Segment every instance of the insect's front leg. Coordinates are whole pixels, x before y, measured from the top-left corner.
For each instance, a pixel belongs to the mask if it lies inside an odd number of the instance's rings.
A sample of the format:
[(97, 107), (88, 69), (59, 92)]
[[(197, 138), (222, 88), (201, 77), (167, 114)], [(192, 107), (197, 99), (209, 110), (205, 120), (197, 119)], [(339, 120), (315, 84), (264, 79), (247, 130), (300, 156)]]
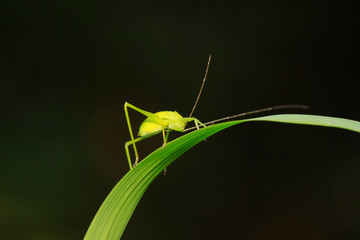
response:
[(199, 125), (203, 126), (201, 127), (206, 127), (206, 125), (205, 125), (197, 119), (192, 117), (188, 118), (184, 118), (187, 122), (194, 121), (194, 123), (197, 129), (199, 129)]
[(206, 125), (201, 122), (197, 119), (195, 118), (194, 120), (195, 124), (198, 124), (202, 126), (203, 127), (208, 127)]

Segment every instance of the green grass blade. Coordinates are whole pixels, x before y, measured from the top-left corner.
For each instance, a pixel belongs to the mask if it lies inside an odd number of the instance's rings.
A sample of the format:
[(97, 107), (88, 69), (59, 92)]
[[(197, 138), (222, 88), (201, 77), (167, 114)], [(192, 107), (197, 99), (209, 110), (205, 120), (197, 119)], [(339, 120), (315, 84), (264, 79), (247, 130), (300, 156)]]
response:
[(245, 120), (248, 121), (267, 121), (287, 123), (296, 124), (300, 124), (320, 126), (340, 128), (356, 132), (360, 132), (360, 123), (357, 121), (342, 118), (330, 117), (314, 115), (298, 114), (280, 114), (276, 115), (273, 115), (262, 117)]
[(320, 116), (297, 114), (281, 114), (249, 119), (226, 122), (218, 124), (189, 133), (170, 142), (166, 146), (164, 150), (160, 148), (156, 150), (144, 159), (131, 171), (126, 174), (113, 189), (103, 203), (92, 222), (85, 237), (85, 240), (116, 240), (120, 239), (131, 216), (135, 208), (146, 190), (153, 180), (169, 165), (185, 152), (198, 143), (216, 133), (231, 126), (250, 121), (267, 121), (288, 123), (314, 125), (321, 126), (341, 128), (353, 131), (360, 133), (360, 122), (346, 119)]

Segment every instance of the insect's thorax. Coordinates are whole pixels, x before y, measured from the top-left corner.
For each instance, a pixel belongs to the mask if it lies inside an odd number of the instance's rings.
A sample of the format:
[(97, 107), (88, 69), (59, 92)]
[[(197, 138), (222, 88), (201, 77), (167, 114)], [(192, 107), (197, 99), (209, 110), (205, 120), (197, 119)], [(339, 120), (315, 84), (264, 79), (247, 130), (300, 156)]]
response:
[(155, 115), (161, 118), (161, 122), (158, 122), (157, 119), (147, 118), (141, 125), (139, 131), (139, 136), (143, 136), (154, 133), (161, 132), (163, 128), (182, 132), (184, 129), (186, 124), (186, 120), (178, 113), (175, 111), (163, 111), (155, 113)]

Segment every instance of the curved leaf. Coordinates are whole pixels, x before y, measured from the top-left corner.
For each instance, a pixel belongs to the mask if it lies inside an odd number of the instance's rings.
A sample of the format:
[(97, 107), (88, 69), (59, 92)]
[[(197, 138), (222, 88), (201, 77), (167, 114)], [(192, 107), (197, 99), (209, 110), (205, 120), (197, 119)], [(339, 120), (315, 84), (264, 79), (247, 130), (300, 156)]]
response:
[(86, 240), (94, 239), (95, 240), (119, 240), (135, 208), (146, 190), (153, 180), (169, 165), (185, 152), (198, 143), (216, 133), (231, 126), (250, 121), (268, 121), (288, 123), (314, 125), (341, 128), (353, 131), (360, 133), (360, 122), (346, 119), (330, 117), (298, 114), (282, 114), (256, 118), (226, 122), (214, 125), (191, 132), (168, 143), (163, 151), (160, 147), (139, 163), (135, 168), (127, 173), (112, 190), (99, 209), (90, 226), (85, 237)]

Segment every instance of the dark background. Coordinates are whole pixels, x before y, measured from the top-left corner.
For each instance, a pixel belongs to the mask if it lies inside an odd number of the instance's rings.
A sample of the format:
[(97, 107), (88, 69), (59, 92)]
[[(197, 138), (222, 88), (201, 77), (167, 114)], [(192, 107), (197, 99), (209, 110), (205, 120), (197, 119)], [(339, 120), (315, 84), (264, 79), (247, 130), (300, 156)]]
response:
[[(346, 1), (309, 3), (304, 1), (225, 1), (221, 4), (209, 2), (178, 3), (107, 1), (40, 1), (33, 2), (7, 1), (0, 3), (0, 99), (1, 103), (0, 188), (0, 233), (2, 239), (82, 239), (97, 210), (112, 188), (128, 170), (123, 144), (130, 139), (122, 109), (125, 101), (152, 112), (174, 109), (185, 116), (189, 114), (199, 89), (209, 53), (213, 56), (207, 83), (194, 116), (205, 122), (238, 113), (279, 104), (306, 104), (312, 108), (307, 111), (289, 111), (342, 117), (359, 120), (359, 24), (357, 15), (360, 9), (357, 1)], [(269, 239), (360, 239), (360, 134), (337, 129), (260, 122), (240, 125), (219, 133), (186, 153), (169, 168), (167, 176), (159, 176), (145, 194), (129, 223), (122, 239), (242, 239), (246, 240)], [(161, 145), (161, 137), (154, 137), (138, 145), (142, 158)], [(138, 127), (144, 117), (131, 111), (132, 125)]]

